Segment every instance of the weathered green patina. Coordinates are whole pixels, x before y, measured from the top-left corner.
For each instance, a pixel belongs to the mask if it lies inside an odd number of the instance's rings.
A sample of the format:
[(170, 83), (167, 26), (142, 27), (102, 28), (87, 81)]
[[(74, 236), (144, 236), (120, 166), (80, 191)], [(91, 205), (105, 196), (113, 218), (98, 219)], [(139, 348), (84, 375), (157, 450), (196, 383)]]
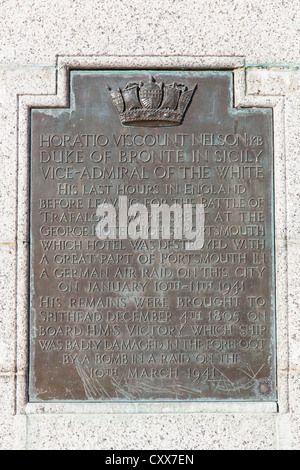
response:
[[(276, 381), (273, 183), (273, 126), (271, 109), (253, 108), (237, 109), (233, 108), (233, 88), (232, 73), (227, 71), (74, 71), (70, 72), (70, 108), (31, 109), (30, 296), (30, 401), (276, 401)], [(135, 202), (148, 207), (152, 205), (205, 206), (204, 246), (196, 250), (187, 249), (187, 239), (175, 237), (171, 228), (170, 237), (132, 236), (127, 231), (130, 224), (136, 236), (143, 223), (129, 213)], [(100, 219), (97, 208), (102, 204), (116, 209), (116, 233), (102, 240), (96, 235)], [(120, 208), (120, 197), (127, 204)]]

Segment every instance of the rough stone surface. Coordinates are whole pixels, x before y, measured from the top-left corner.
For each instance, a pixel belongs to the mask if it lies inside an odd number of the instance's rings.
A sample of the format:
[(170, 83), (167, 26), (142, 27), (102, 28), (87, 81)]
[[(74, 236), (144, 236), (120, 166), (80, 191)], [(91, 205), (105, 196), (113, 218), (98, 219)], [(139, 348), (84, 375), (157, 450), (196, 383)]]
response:
[[(219, 56), (236, 55), (247, 56), (248, 64), (283, 62), (298, 62), (299, 44), (297, 37), (297, 27), (299, 27), (299, 5), (297, 0), (267, 0), (262, 3), (258, 0), (239, 1), (213, 0), (206, 2), (202, 0), (192, 0), (188, 2), (181, 0), (157, 0), (154, 5), (152, 1), (125, 0), (123, 1), (105, 0), (98, 2), (78, 0), (53, 1), (50, 10), (48, 4), (39, 0), (24, 2), (17, 0), (10, 0), (1, 3), (2, 34), (1, 63), (11, 63), (54, 64), (56, 54), (79, 55), (213, 55)], [(8, 20), (11, 11), (14, 11), (14, 22)]]
[[(174, 416), (161, 415), (157, 416), (143, 416), (139, 415), (127, 416), (92, 416), (88, 417), (80, 416), (47, 416), (42, 422), (35, 416), (29, 416), (29, 436), (30, 448), (42, 450), (48, 448), (64, 450), (69, 449), (73, 450), (78, 448), (83, 450), (98, 449), (112, 450), (117, 449), (135, 450), (138, 442), (138, 449), (157, 450), (161, 449), (180, 450), (220, 450), (257, 449), (272, 450), (276, 449), (274, 422), (274, 416), (256, 416), (252, 418), (250, 423), (248, 417), (242, 414), (235, 416), (225, 414), (221, 416), (215, 414), (194, 416), (190, 415), (180, 415)], [(232, 438), (234, 432), (236, 439)]]
[[(221, 0), (201, 1), (163, 0), (139, 2), (135, 0), (104, 0), (100, 2), (77, 0), (53, 1), (50, 6), (41, 0), (22, 1), (8, 0), (0, 4), (1, 43), (0, 48), (0, 220), (0, 398), (0, 449), (252, 449), (300, 449), (300, 398), (299, 249), (299, 146), (300, 89), (299, 26), (300, 5), (298, 0), (250, 0), (246, 2)], [(28, 191), (28, 106), (66, 106), (66, 66), (89, 68), (149, 68), (154, 67), (235, 68), (235, 106), (272, 106), (274, 111), (275, 181), (275, 214), (277, 331), (279, 412), (248, 407), (244, 413), (236, 407), (221, 409), (175, 411), (171, 408), (161, 413), (138, 408), (124, 414), (119, 408), (105, 413), (89, 411), (78, 403), (68, 410), (60, 405), (33, 407), (26, 405), (27, 341)]]

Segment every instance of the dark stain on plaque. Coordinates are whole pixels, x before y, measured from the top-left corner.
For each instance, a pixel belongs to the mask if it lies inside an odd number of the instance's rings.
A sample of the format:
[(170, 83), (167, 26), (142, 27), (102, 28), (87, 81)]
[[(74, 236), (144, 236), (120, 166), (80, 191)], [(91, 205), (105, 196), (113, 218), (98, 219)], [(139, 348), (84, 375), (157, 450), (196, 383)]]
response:
[(271, 110), (260, 108), (234, 109), (232, 73), (220, 71), (71, 71), (70, 76), (70, 108), (31, 109), (30, 292), (30, 350), (29, 401), (276, 401), (273, 209), (273, 127)]

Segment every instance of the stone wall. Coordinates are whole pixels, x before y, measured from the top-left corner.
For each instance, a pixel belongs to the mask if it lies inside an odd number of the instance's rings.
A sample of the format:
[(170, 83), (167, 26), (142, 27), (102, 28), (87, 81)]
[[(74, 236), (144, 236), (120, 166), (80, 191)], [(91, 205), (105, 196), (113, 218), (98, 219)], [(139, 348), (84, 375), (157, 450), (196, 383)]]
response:
[[(105, 0), (97, 2), (91, 0), (31, 1), (8, 0), (1, 3), (0, 92), (1, 151), (0, 168), (1, 185), (0, 270), (0, 449), (13, 449), (259, 449), (263, 450), (300, 449), (300, 374), (299, 287), (298, 272), (300, 263), (299, 240), (299, 185), (298, 181), (299, 159), (300, 78), (299, 37), (300, 6), (298, 0), (235, 0), (187, 1), (159, 0), (155, 2), (131, 0)], [(278, 404), (256, 403), (157, 403), (149, 406), (140, 403), (107, 405), (99, 403), (41, 404), (27, 404), (28, 347), (28, 257), (29, 235), (28, 219), (29, 107), (66, 106), (68, 99), (68, 69), (85, 69), (191, 69), (232, 70), (234, 77), (234, 103), (236, 107), (272, 107), (274, 114), (275, 218)]]

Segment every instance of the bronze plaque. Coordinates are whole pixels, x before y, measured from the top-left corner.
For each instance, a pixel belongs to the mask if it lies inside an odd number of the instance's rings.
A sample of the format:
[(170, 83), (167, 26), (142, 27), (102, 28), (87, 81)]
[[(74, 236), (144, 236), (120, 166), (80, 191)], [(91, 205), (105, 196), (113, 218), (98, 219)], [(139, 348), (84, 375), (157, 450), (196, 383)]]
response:
[(70, 106), (66, 108), (31, 109), (30, 296), (30, 367), (29, 400), (34, 401), (273, 401), (276, 397), (274, 245), (273, 236), (273, 126), (271, 109), (253, 108), (237, 109), (233, 108), (233, 79), (231, 71), (70, 71)]

